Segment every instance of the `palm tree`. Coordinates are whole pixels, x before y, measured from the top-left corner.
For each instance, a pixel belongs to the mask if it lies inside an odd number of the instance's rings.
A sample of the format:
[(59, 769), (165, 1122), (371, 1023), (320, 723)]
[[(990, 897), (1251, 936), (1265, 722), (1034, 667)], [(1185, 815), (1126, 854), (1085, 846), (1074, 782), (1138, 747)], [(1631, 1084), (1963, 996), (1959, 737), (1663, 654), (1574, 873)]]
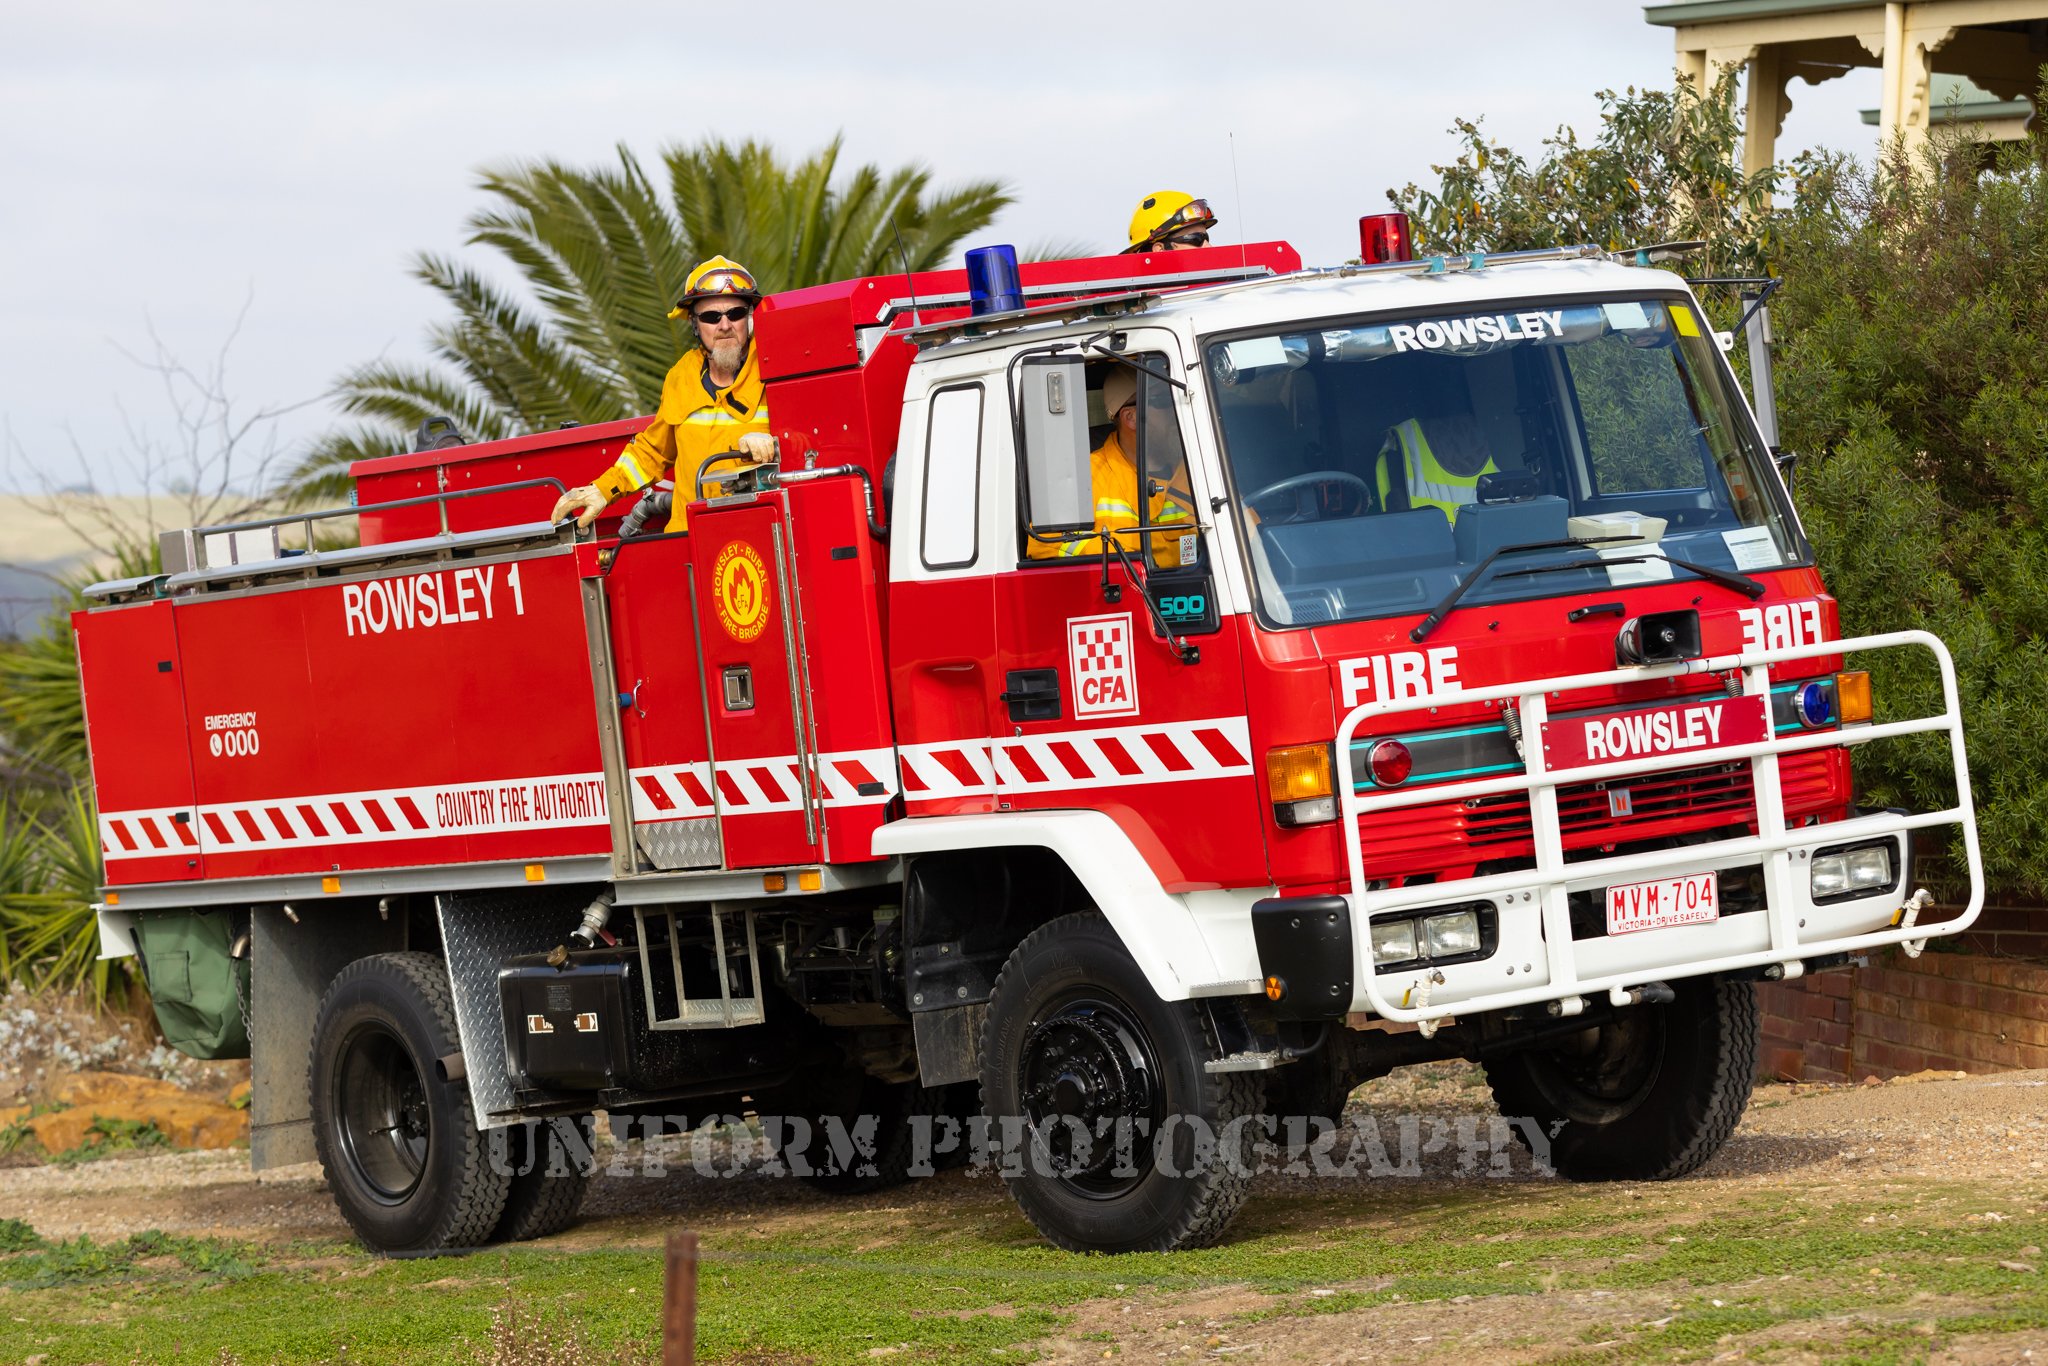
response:
[(346, 374), (337, 385), (341, 408), (360, 422), (324, 435), (288, 475), (285, 494), (299, 503), (345, 502), (351, 461), (395, 451), (426, 417), (449, 414), (472, 440), (495, 439), (567, 423), (594, 423), (652, 411), (666, 373), (691, 342), (686, 324), (665, 316), (686, 271), (698, 260), (720, 253), (746, 263), (769, 292), (871, 274), (940, 267), (963, 238), (987, 225), (1012, 198), (997, 180), (978, 181), (928, 194), (929, 171), (915, 165), (888, 172), (867, 164), (836, 181), (841, 146), (839, 138), (792, 167), (764, 143), (712, 141), (663, 151), (661, 185), (622, 144), (617, 166), (583, 170), (549, 161), (484, 172), (479, 183), (494, 202), (469, 217), (470, 243), (499, 251), (522, 275), (531, 300), (503, 291), (478, 272), (447, 257), (421, 253), (413, 272), (451, 304), (455, 316), (429, 332), (435, 366), (376, 361)]

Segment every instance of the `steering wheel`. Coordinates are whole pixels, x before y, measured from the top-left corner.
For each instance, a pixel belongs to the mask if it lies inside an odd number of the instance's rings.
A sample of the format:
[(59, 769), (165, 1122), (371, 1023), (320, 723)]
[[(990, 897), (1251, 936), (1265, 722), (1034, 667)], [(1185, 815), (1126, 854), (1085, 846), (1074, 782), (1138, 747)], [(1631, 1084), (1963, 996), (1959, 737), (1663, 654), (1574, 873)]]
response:
[[(1363, 479), (1344, 471), (1334, 470), (1307, 471), (1267, 485), (1245, 496), (1246, 506), (1258, 512), (1262, 521), (1280, 524), (1324, 519), (1320, 499), (1305, 499), (1303, 494), (1310, 489), (1344, 490), (1352, 504), (1348, 509), (1328, 514), (1333, 518), (1361, 515), (1372, 507), (1373, 493)], [(1270, 512), (1262, 504), (1283, 495), (1292, 495), (1293, 506), (1284, 512)], [(1332, 500), (1331, 507), (1343, 506)]]

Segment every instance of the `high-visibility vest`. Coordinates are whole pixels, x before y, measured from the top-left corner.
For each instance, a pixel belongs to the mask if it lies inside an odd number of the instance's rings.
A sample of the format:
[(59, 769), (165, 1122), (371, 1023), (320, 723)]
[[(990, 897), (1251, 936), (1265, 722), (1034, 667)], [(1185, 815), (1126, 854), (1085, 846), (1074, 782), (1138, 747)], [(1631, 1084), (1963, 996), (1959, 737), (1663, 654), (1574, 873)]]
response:
[(1392, 488), (1389, 467), (1393, 453), (1399, 451), (1409, 507), (1435, 506), (1454, 519), (1457, 507), (1477, 501), (1476, 486), (1481, 475), (1497, 472), (1491, 457), (1481, 469), (1469, 475), (1455, 473), (1442, 466), (1434, 455), (1419, 420), (1409, 419), (1392, 428), (1378, 464), (1378, 489), (1383, 509), (1387, 507)]

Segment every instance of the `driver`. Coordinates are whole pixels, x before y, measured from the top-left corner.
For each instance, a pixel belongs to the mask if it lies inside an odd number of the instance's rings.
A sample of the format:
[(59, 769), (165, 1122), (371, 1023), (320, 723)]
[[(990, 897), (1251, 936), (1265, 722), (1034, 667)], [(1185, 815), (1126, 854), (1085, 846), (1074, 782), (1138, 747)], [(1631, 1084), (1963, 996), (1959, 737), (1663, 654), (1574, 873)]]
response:
[(1476, 502), (1479, 477), (1498, 472), (1473, 417), (1458, 414), (1425, 419), (1411, 418), (1389, 429), (1376, 461), (1380, 504), (1389, 513), (1427, 506), (1438, 508), (1450, 519), (1455, 519), (1457, 507)]
[[(1119, 363), (1104, 380), (1101, 390), (1104, 412), (1111, 417), (1111, 431), (1090, 456), (1096, 535), (1056, 542), (1027, 541), (1026, 557), (1034, 560), (1093, 557), (1104, 553), (1103, 533), (1117, 533), (1142, 524), (1136, 509), (1139, 411), (1134, 370)], [(1151, 497), (1145, 522), (1158, 527), (1186, 523), (1186, 530), (1154, 532), (1151, 537), (1154, 561), (1163, 568), (1182, 564), (1180, 543), (1194, 530), (1189, 503), (1173, 489), (1161, 485)], [(1134, 548), (1125, 540), (1119, 540), (1126, 550)]]

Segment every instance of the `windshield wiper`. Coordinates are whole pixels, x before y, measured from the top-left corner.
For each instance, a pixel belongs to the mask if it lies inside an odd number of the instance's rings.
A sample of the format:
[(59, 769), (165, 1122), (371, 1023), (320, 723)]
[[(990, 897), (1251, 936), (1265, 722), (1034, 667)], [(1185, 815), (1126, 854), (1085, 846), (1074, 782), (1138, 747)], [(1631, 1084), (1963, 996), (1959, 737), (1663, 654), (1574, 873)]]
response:
[(1640, 563), (1657, 559), (1687, 570), (1713, 583), (1744, 594), (1752, 600), (1759, 598), (1767, 591), (1766, 585), (1750, 576), (1673, 557), (1661, 550), (1653, 554), (1613, 557), (1602, 556), (1592, 561), (1573, 561), (1568, 563), (1505, 571), (1498, 577), (1515, 577), (1606, 565)]
[(1633, 534), (1588, 538), (1569, 538), (1501, 547), (1490, 553), (1409, 633), (1412, 642), (1419, 643), (1437, 627), (1456, 606), (1464, 595), (1479, 584), (1495, 561), (1505, 555), (1530, 551), (1590, 547), (1608, 543), (1641, 540)]

